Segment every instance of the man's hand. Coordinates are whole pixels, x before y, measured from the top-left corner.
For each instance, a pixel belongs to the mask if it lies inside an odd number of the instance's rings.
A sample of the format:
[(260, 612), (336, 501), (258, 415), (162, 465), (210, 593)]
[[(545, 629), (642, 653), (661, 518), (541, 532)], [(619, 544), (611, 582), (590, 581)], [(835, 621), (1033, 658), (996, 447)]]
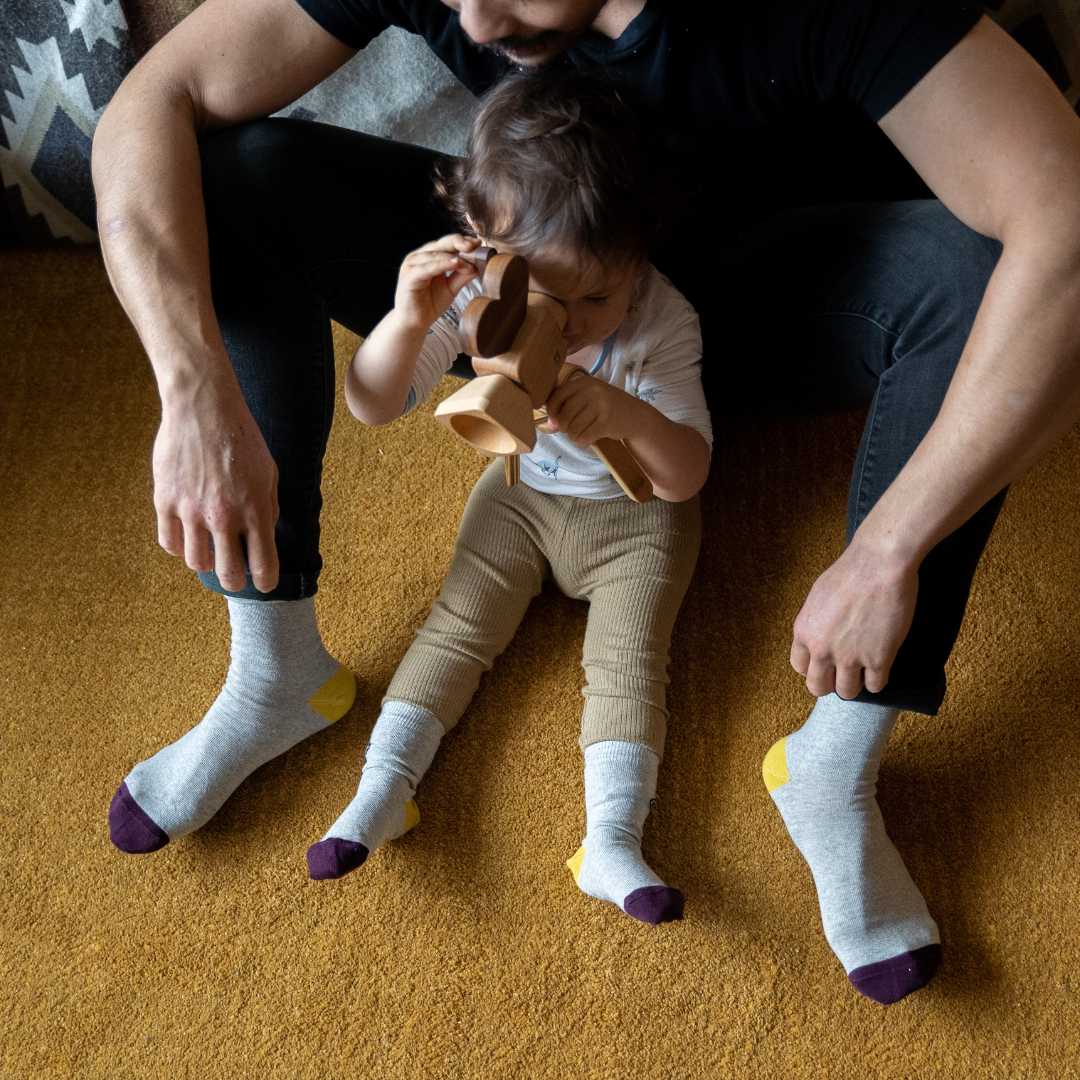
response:
[(198, 133), (268, 116), (303, 95), (356, 53), (324, 29), (293, 0), (205, 0), (136, 65), (108, 104), (94, 133), (92, 167), (103, 256), (112, 285), (143, 343), (162, 392), (164, 412), (152, 455), (159, 544), (197, 570), (215, 569), (223, 587), (232, 590), (244, 587), (243, 541), (255, 585), (264, 592), (275, 587), (279, 570), (273, 535), (276, 513), (277, 470), (237, 387), (222, 341), (212, 301)]
[(238, 389), (205, 383), (195, 392), (163, 404), (162, 420), (153, 450), (154, 495), (159, 543), (168, 553), (183, 557), (191, 570), (215, 571), (223, 589), (237, 591), (245, 586), (245, 561), (241, 540), (247, 547), (247, 564), (256, 588), (267, 593), (278, 584), (279, 566), (273, 532), (277, 518), (277, 468)]
[(553, 392), (547, 403), (548, 421), (540, 430), (565, 433), (578, 447), (587, 448), (601, 438), (624, 439), (633, 431), (632, 420), (638, 401), (626, 392), (601, 380), (589, 377), (582, 371), (580, 375), (575, 373)]
[(888, 682), (891, 667), (912, 623), (918, 587), (917, 568), (892, 564), (878, 553), (860, 547), (856, 538), (839, 559), (817, 579), (794, 623), (790, 660), (794, 669), (805, 677), (808, 691), (817, 697), (833, 692), (845, 699), (855, 698), (864, 687), (873, 694), (882, 690)]

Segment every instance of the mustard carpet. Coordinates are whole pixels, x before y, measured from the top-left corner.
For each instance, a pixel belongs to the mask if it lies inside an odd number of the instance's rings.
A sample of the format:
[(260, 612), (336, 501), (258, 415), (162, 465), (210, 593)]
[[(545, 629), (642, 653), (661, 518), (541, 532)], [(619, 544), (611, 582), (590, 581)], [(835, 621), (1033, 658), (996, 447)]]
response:
[[(303, 854), (350, 798), (382, 690), (432, 600), (447, 564), (459, 511), (483, 463), (424, 414), (372, 432), (339, 410), (327, 462), (323, 583), (317, 604), (328, 647), (360, 676), (362, 694), (346, 719), (254, 774), (204, 830), (148, 857), (124, 857), (109, 846), (105, 814), (115, 786), (134, 763), (185, 732), (215, 697), (227, 664), (226, 610), (154, 541), (149, 458), (159, 413), (148, 366), (91, 250), (0, 255), (0, 416), (3, 752), (0, 761), (0, 981), (4, 1077), (638, 1077), (1080, 1077), (1078, 704), (1080, 700), (1080, 430), (1015, 487), (980, 570), (941, 716), (903, 718), (884, 764), (881, 799), (888, 824), (943, 931), (945, 965), (930, 988), (886, 1010), (855, 995), (822, 938), (810, 875), (787, 839), (760, 779), (759, 760), (774, 740), (799, 724), (812, 701), (787, 664), (790, 624), (809, 586), (841, 548), (847, 471), (859, 433), (858, 417), (724, 425), (707, 498), (707, 546), (673, 646), (672, 731), (644, 847), (658, 873), (687, 894), (687, 919), (654, 931), (577, 892), (563, 862), (580, 844), (584, 813), (577, 735), (584, 608), (551, 592), (541, 597), (420, 789), (421, 826), (341, 883), (309, 883)], [(339, 366), (355, 340), (337, 333)]]

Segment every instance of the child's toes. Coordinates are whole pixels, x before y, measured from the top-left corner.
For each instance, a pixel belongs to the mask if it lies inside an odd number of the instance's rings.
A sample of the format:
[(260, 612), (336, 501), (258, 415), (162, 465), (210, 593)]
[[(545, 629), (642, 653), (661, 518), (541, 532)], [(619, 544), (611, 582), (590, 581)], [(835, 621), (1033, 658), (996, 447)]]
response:
[(312, 844), (307, 851), (307, 862), (310, 878), (314, 880), (338, 879), (363, 864), (368, 855), (368, 848), (361, 843), (334, 837)]
[(639, 920), (652, 925), (658, 925), (665, 922), (681, 919), (684, 911), (684, 896), (678, 889), (662, 886), (648, 886), (636, 889), (625, 898), (623, 906), (626, 913)]

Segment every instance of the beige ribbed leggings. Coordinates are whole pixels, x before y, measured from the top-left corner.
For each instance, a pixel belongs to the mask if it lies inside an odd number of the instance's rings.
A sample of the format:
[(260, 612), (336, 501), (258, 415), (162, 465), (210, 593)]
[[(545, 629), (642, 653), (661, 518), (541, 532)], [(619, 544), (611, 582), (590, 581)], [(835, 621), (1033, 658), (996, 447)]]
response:
[(523, 483), (507, 488), (499, 459), (482, 474), (467, 503), (448, 575), (428, 617), (394, 675), (384, 700), (407, 701), (431, 710), (447, 730), (456, 724), (476, 691), (481, 676), (511, 641), (529, 604), (549, 574), (565, 595), (590, 601), (583, 657), (586, 683), (580, 747), (608, 739), (642, 742), (662, 756), (668, 715), (665, 703), (670, 635), (695, 566), (700, 544), (699, 500), (676, 504), (657, 499), (639, 505), (624, 497), (604, 501), (537, 492)]

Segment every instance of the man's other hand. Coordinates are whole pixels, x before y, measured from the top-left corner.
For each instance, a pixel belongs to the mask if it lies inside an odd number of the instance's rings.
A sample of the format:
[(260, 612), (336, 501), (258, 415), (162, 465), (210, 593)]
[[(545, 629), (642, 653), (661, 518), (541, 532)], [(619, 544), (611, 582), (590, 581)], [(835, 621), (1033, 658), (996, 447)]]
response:
[[(207, 381), (163, 404), (162, 420), (153, 449), (154, 499), (160, 545), (170, 554), (183, 557), (191, 570), (215, 571), (223, 589), (235, 592), (245, 587), (245, 569), (250, 569), (254, 586), (263, 593), (275, 589), (280, 571), (273, 533), (278, 514), (277, 469), (264, 440), (238, 389)], [(247, 567), (242, 544), (247, 549)]]
[(878, 554), (859, 547), (857, 540), (815, 582), (794, 623), (790, 660), (794, 669), (805, 678), (808, 691), (817, 697), (833, 692), (845, 699), (855, 698), (863, 689), (876, 694), (886, 686), (895, 657), (912, 624), (918, 587), (917, 567), (893, 565)]

